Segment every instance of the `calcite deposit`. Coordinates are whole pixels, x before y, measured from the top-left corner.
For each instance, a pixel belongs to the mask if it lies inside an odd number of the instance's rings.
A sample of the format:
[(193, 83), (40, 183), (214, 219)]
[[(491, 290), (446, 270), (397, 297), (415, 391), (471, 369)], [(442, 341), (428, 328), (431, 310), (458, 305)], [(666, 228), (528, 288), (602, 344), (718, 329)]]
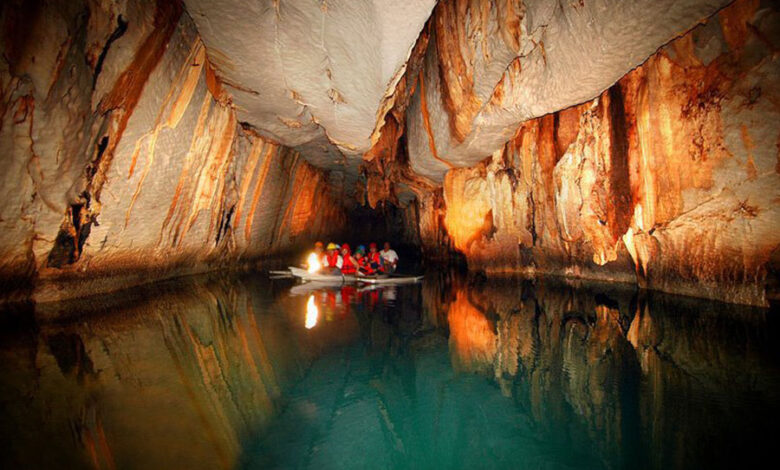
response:
[(2, 204), (0, 208), (0, 275), (9, 282), (27, 285), (33, 278), (37, 300), (55, 299), (110, 289), (168, 275), (199, 271), (286, 251), (313, 238), (333, 234), (342, 227), (346, 212), (341, 187), (331, 183), (328, 173), (311, 165), (296, 151), (261, 137), (240, 123), (234, 103), (210, 61), (194, 24), (179, 2), (121, 1), (52, 2), (29, 5), (24, 2), (5, 3), (2, 10), (4, 56), (0, 61), (0, 144), (6, 155), (2, 160)]
[[(591, 101), (523, 123), (504, 146), (473, 167), (449, 169), (444, 178), (442, 200), (418, 199), (421, 241), (441, 246), (444, 242), (465, 255), (471, 269), (547, 273), (639, 283), (641, 287), (763, 306), (775, 295), (780, 241), (779, 110), (777, 103), (780, 87), (776, 44), (780, 44), (780, 11), (754, 2), (738, 1), (679, 39), (673, 41)], [(412, 167), (423, 151), (412, 147), (412, 130), (422, 126), (409, 124), (409, 157)]]

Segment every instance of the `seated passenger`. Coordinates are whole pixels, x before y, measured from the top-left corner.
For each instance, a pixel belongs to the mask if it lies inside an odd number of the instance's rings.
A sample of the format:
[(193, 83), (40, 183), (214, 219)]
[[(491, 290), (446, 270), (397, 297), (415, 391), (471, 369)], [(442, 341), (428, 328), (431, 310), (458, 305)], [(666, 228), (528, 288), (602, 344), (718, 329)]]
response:
[(372, 242), (369, 246), (368, 261), (374, 273), (379, 273), (384, 272), (384, 266), (380, 254), (377, 250), (377, 244)]
[(341, 269), (343, 265), (343, 259), (339, 252), (339, 247), (337, 244), (330, 242), (327, 247), (328, 252), (324, 259), (322, 273), (337, 274), (341, 273)]
[(343, 274), (355, 274), (357, 271), (357, 262), (350, 252), (350, 248), (348, 244), (344, 243), (341, 247), (341, 254), (343, 261), (343, 265), (341, 269)]
[(308, 255), (306, 265), (307, 270), (311, 273), (315, 273), (321, 270), (324, 260), (325, 255), (322, 242), (317, 241), (314, 246), (314, 251)]
[(384, 245), (384, 249), (380, 253), (383, 263), (385, 272), (392, 273), (396, 270), (399, 258), (395, 250), (391, 249), (390, 243), (385, 241)]
[(365, 255), (365, 246), (359, 245), (355, 252), (355, 259), (357, 263), (358, 269), (360, 274), (365, 275), (369, 275), (373, 274), (373, 270), (371, 267), (367, 257)]
[(314, 251), (317, 257), (318, 261), (322, 264), (324, 260), (325, 255), (326, 255), (323, 242), (319, 241), (318, 240), (315, 244)]

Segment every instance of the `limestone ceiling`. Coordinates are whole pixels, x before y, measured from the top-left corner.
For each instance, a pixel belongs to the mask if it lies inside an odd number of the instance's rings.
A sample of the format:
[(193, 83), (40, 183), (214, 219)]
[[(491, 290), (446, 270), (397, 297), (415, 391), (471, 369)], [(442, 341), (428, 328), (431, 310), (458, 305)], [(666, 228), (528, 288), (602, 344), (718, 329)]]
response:
[(356, 167), (362, 156), (371, 146), (370, 138), (374, 130), (383, 96), (392, 92), (416, 40), (435, 4), (435, 0), (396, 1), (388, 0), (185, 0), (187, 9), (197, 26), (213, 63), (233, 96), (240, 120), (251, 124), (260, 134), (291, 147), (296, 147), (314, 164), (327, 168)]
[[(474, 9), (465, 9), (466, 27), (460, 31), (446, 27), (447, 19), (438, 17), (434, 23), (437, 48), (429, 47), (424, 64), (425, 100), (421, 100), (421, 87), (417, 91), (407, 114), (407, 136), (411, 167), (417, 173), (440, 182), (449, 167), (471, 166), (490, 155), (508, 141), (522, 122), (593, 99), (632, 69), (644, 61), (660, 47), (713, 14), (731, 0), (526, 0), (512, 11), (491, 10), (486, 14)], [(453, 93), (453, 81), (445, 79), (452, 74), (470, 76), (471, 86), (460, 85), (459, 93)], [(519, 20), (517, 35), (508, 39), (505, 31), (513, 14)], [(452, 52), (442, 51), (442, 46), (457, 50), (458, 55), (466, 59), (460, 67)], [(437, 15), (444, 16), (443, 8), (436, 8)], [(469, 2), (453, 0), (456, 5)], [(424, 102), (428, 113), (421, 112)], [(495, 38), (484, 42), (483, 37)]]
[(449, 167), (472, 165), (503, 146), (521, 122), (592, 99), (664, 44), (731, 2), (727, 0), (506, 0), (446, 0), (434, 10), (436, 0), (184, 0), (188, 11), (197, 25), (212, 62), (232, 94), (240, 120), (252, 125), (260, 134), (299, 150), (312, 164), (329, 169), (346, 169), (355, 176), (362, 154), (369, 150), (384, 98), (393, 91), (419, 35), (433, 11), (435, 16), (423, 67), (424, 87), (417, 87), (405, 117), (411, 168), (417, 173), (439, 182)]

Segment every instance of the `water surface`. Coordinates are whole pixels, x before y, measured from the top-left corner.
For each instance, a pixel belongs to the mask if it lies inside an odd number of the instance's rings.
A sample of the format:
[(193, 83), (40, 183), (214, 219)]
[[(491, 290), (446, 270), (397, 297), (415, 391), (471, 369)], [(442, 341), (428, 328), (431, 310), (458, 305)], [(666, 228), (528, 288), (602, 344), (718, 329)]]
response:
[(558, 280), (470, 279), (432, 271), (422, 284), (384, 288), (328, 287), (269, 280), (265, 275), (210, 275), (154, 285), (97, 298), (35, 307), (17, 306), (4, 310), (0, 351), (0, 462), (3, 468), (654, 468), (746, 467), (773, 453), (780, 406), (780, 365), (777, 322), (772, 311), (640, 292), (614, 285), (579, 285)]

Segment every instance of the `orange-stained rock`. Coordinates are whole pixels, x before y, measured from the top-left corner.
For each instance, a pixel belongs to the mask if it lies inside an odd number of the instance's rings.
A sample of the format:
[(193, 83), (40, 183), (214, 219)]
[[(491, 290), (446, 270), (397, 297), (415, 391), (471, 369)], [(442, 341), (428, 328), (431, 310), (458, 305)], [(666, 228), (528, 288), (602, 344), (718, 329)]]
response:
[[(523, 124), (503, 149), (471, 168), (449, 170), (443, 183), (445, 228), (452, 245), (466, 256), (470, 267), (477, 270), (543, 272), (579, 277), (637, 282), (644, 287), (747, 304), (765, 305), (776, 294), (777, 252), (780, 241), (780, 176), (777, 171), (780, 82), (775, 78), (780, 68), (772, 42), (767, 40), (780, 25), (780, 10), (742, 0), (658, 52), (594, 100)], [(433, 219), (423, 214), (433, 206), (420, 203), (420, 221)], [(421, 224), (421, 232), (431, 230)]]
[[(4, 4), (0, 11), (5, 54), (0, 63), (0, 147), (11, 156), (0, 163), (2, 206), (0, 212), (0, 277), (5, 284), (34, 285), (36, 300), (52, 300), (114, 289), (169, 276), (206, 270), (287, 251), (342, 229), (345, 218), (343, 193), (326, 172), (310, 166), (293, 151), (244, 130), (208, 58), (198, 33), (179, 1), (113, 2), (86, 0), (43, 3), (38, 10), (25, 8), (20, 1)], [(25, 23), (24, 34), (13, 31)]]

